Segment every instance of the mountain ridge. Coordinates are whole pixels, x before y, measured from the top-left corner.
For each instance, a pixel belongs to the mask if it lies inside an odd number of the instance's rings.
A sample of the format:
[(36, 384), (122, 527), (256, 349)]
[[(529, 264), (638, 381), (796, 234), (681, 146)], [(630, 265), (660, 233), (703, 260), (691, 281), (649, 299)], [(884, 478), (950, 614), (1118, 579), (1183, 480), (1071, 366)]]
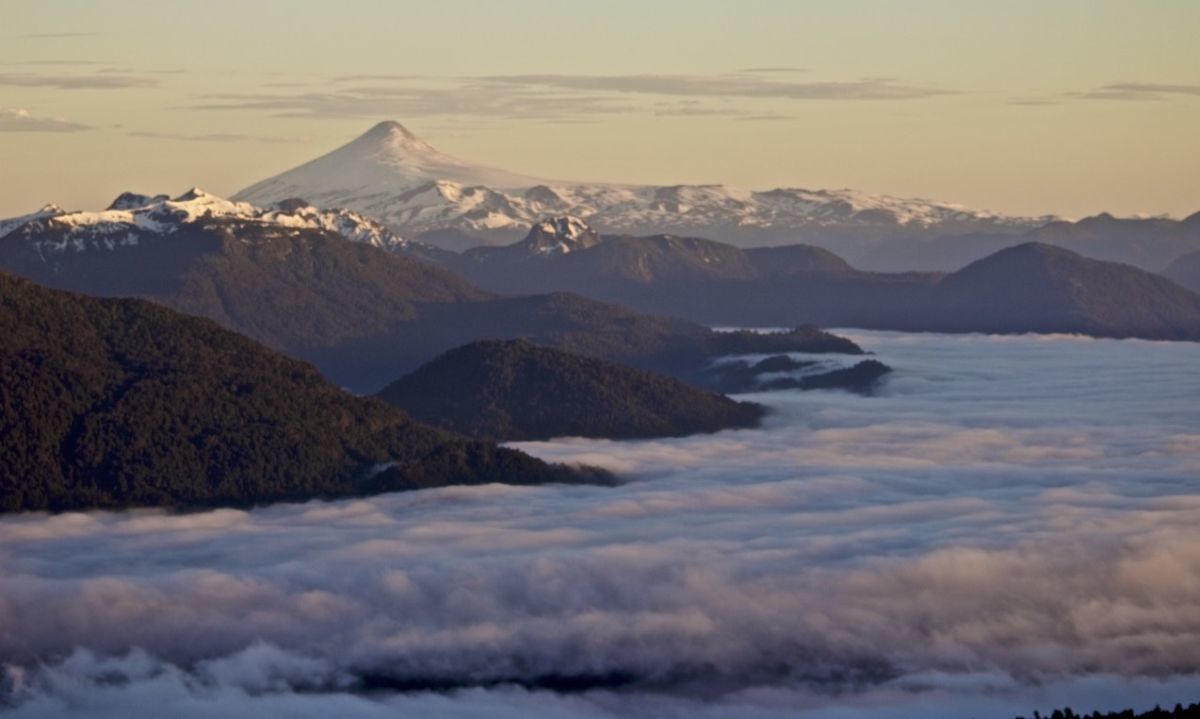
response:
[(706, 239), (657, 235), (645, 237), (603, 236), (597, 244), (565, 254), (531, 255), (519, 243), (506, 248), (479, 248), (454, 259), (453, 267), (480, 286), (499, 291), (551, 291), (568, 289), (603, 301), (617, 300), (643, 311), (672, 314), (710, 325), (770, 327), (810, 322), (824, 326), (917, 331), (985, 332), (1079, 332), (1093, 335), (1158, 339), (1200, 339), (1200, 296), (1168, 280), (1130, 265), (1091, 259), (1059, 246), (1030, 242), (1002, 249), (951, 273), (882, 273), (861, 271), (825, 249), (802, 245), (744, 249)]
[(58, 245), (44, 245), (49, 252), (60, 254), (69, 250), (79, 251), (103, 246), (110, 250), (118, 243), (135, 245), (139, 234), (172, 234), (185, 224), (213, 221), (255, 223), (283, 230), (302, 229), (319, 229), (338, 233), (351, 240), (391, 250), (408, 249), (411, 243), (376, 221), (359, 213), (342, 208), (320, 210), (296, 199), (285, 199), (266, 207), (228, 200), (194, 187), (174, 198), (164, 194), (151, 196), (127, 191), (115, 198), (106, 209), (99, 211), (66, 211), (56, 205), (49, 205), (30, 215), (0, 221), (0, 240), (18, 232), (30, 237), (36, 234), (58, 236)]
[(1200, 212), (1180, 220), (1162, 217), (1116, 217), (1109, 213), (1100, 213), (1076, 221), (1056, 220), (1023, 233), (1000, 233), (976, 232), (930, 239), (902, 239), (878, 246), (866, 268), (921, 269), (935, 271), (951, 271), (999, 250), (1027, 242), (1039, 242), (1062, 247), (1093, 258), (1129, 264), (1151, 272), (1160, 272), (1179, 256), (1200, 250)]
[(1049, 218), (1019, 218), (916, 198), (902, 198), (845, 190), (810, 190), (793, 187), (751, 191), (718, 185), (646, 185), (543, 180), (476, 165), (444, 155), (397, 123), (380, 123), (352, 141), (311, 161), (254, 184), (233, 195), (235, 199), (267, 204), (294, 195), (320, 206), (343, 206), (374, 216), (399, 233), (458, 251), (474, 244), (504, 244), (518, 238), (543, 217), (573, 214), (587, 221), (604, 233), (701, 235), (741, 244), (783, 244), (813, 233), (843, 235), (868, 244), (898, 233), (939, 234), (987, 230), (1016, 232), (1044, 223)]
[[(526, 337), (541, 343), (652, 369), (671, 369), (680, 363), (703, 362), (729, 340), (698, 324), (668, 317), (644, 315), (619, 306), (559, 293), (506, 297), (479, 288), (458, 275), (410, 253), (412, 244), (393, 245), (389, 250), (351, 237), (321, 223), (263, 222), (259, 212), (295, 219), (288, 209), (268, 210), (200, 195), (153, 205), (148, 209), (77, 213), (27, 222), (0, 238), (0, 267), (54, 288), (105, 296), (142, 297), (190, 314), (205, 316), (291, 356), (314, 363), (333, 381), (360, 391), (372, 391), (447, 349), (478, 339)], [(751, 338), (768, 352), (826, 344), (825, 337), (806, 332)]]

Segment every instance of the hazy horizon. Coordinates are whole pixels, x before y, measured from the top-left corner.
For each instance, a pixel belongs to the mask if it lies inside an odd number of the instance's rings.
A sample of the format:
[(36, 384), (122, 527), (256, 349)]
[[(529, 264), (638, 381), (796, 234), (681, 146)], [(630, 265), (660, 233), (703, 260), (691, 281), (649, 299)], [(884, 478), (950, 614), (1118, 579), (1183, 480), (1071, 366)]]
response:
[(664, 2), (645, 7), (626, 2), (570, 6), (530, 1), (411, 7), (379, 2), (259, 2), (246, 7), (223, 0), (181, 14), (179, 4), (60, 2), (9, 6), (0, 63), (1, 216), (20, 215), (51, 201), (72, 209), (98, 209), (124, 190), (177, 193), (196, 185), (225, 196), (350, 141), (380, 120), (397, 120), (446, 153), (516, 172), (555, 179), (653, 184), (719, 183), (753, 189), (780, 187), (839, 188), (939, 200), (1018, 215), (1165, 214), (1181, 217), (1200, 210), (1195, 191), (1200, 185), (1200, 74), (1190, 36), (1200, 19), (1200, 6), (1192, 3), (953, 3), (930, 0), (893, 6), (881, 4)]

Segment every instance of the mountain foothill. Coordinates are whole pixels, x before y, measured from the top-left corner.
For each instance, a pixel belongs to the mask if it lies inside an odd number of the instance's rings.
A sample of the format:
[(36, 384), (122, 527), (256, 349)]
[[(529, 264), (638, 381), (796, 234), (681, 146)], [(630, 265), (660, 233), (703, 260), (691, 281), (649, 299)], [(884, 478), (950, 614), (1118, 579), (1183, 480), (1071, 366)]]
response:
[(1200, 341), (1200, 218), (1019, 218), (939, 203), (852, 192), (781, 189), (749, 192), (721, 186), (636, 186), (557, 182), (472, 164), (440, 152), (396, 123), (382, 123), (350, 144), (226, 199), (195, 188), (177, 196), (124, 193), (103, 210), (78, 212), (51, 206), (0, 222), (0, 312), (5, 480), (0, 510), (237, 505), (469, 483), (611, 482), (602, 470), (553, 466), (493, 443), (570, 435), (617, 438), (666, 436), (754, 427), (766, 409), (716, 393), (842, 388), (870, 394), (890, 370), (853, 342), (818, 327), (940, 332), (1077, 333), (1101, 337)]

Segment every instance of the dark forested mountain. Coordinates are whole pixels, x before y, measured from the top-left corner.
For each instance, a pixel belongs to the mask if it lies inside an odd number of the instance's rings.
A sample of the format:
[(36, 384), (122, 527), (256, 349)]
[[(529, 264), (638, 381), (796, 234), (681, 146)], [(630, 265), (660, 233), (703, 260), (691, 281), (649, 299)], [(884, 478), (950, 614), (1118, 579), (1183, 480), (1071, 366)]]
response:
[[(1166, 279), (1127, 265), (1090, 259), (1065, 249), (1035, 242), (1001, 250), (954, 273), (875, 273), (859, 271), (825, 250), (801, 245), (744, 250), (707, 240), (654, 236), (645, 238), (613, 237), (561, 254), (518, 253), (515, 248), (488, 248), (487, 253), (464, 255), (456, 266), (479, 285), (496, 289), (523, 287), (528, 291), (570, 290), (600, 299), (620, 302), (644, 311), (671, 314), (709, 324), (743, 326), (790, 326), (805, 321), (821, 325), (926, 331), (1037, 332), (1076, 332), (1105, 336), (1163, 339), (1200, 339), (1200, 297)], [(493, 264), (486, 258), (505, 255), (505, 262)]]
[(1200, 296), (1163, 277), (1127, 265), (1090, 259), (1065, 249), (1033, 243), (1002, 250), (951, 274), (822, 273), (782, 280), (756, 282), (750, 287), (727, 285), (692, 290), (678, 302), (661, 308), (665, 311), (691, 305), (698, 308), (690, 317), (717, 323), (767, 325), (805, 320), (827, 325), (915, 331), (1020, 333), (1025, 332), (1068, 332), (1104, 337), (1137, 337), (1151, 339), (1200, 340)]
[[(354, 222), (344, 230), (339, 219), (295, 203), (270, 211), (196, 192), (172, 200), (140, 197), (119, 202), (121, 208), (144, 201), (152, 204), (131, 210), (119, 208), (97, 213), (66, 213), (56, 210), (9, 223), (0, 242), (0, 266), (49, 286), (103, 296), (129, 296), (149, 299), (181, 311), (207, 317), (290, 355), (314, 362), (335, 382), (361, 390), (373, 390), (445, 350), (477, 339), (527, 337), (540, 343), (648, 366), (700, 358), (727, 339), (689, 322), (645, 315), (577, 297), (550, 294), (534, 297), (501, 297), (479, 289), (453, 273), (412, 257), (400, 239), (377, 233), (378, 227)], [(802, 333), (785, 336), (798, 343), (783, 350), (803, 350), (812, 338)], [(781, 338), (755, 338), (747, 338), (774, 352)]]
[(1164, 276), (1193, 291), (1200, 292), (1200, 250), (1177, 257), (1165, 270)]
[(1032, 243), (1005, 249), (948, 276), (938, 284), (937, 298), (946, 312), (933, 320), (935, 327), (950, 331), (981, 330), (996, 332), (1073, 332), (1101, 336), (1200, 340), (1200, 296), (1165, 278), (1124, 264), (1094, 260), (1057, 246)]
[(449, 351), (385, 388), (379, 396), (402, 408), (421, 421), (475, 437), (506, 441), (544, 439), (559, 436), (600, 437), (618, 439), (678, 436), (756, 425), (765, 410), (759, 405), (736, 401), (657, 374), (517, 340), (477, 342)]
[(800, 244), (746, 249), (745, 253), (758, 276), (763, 277), (794, 275), (808, 273), (821, 273), (832, 274), (855, 271), (853, 267), (841, 257), (826, 249), (809, 245)]
[(1200, 250), (1200, 212), (1181, 220), (1166, 218), (1120, 218), (1104, 213), (1074, 222), (1054, 222), (1026, 233), (1026, 240), (1063, 247), (1096, 259), (1125, 263), (1153, 272), (1161, 271), (1175, 258), (1188, 252)]
[(1035, 242), (1062, 247), (1093, 258), (1130, 264), (1152, 272), (1159, 272), (1175, 258), (1189, 252), (1200, 251), (1200, 212), (1181, 220), (1166, 218), (1120, 218), (1104, 213), (1077, 221), (1054, 221), (1019, 234), (1008, 232), (983, 232), (949, 235), (935, 238), (921, 237), (899, 238), (880, 244), (863, 256), (859, 266), (872, 269), (910, 269), (950, 271), (1004, 248), (1030, 242)]
[(485, 442), (471, 441), (419, 423), (382, 401), (352, 397), (327, 382), (311, 366), (279, 355), (208, 320), (186, 316), (141, 300), (98, 299), (52, 290), (0, 273), (0, 511), (138, 506), (207, 506), (332, 497), (444, 485), (494, 482), (531, 483), (604, 479), (603, 473), (573, 472)]

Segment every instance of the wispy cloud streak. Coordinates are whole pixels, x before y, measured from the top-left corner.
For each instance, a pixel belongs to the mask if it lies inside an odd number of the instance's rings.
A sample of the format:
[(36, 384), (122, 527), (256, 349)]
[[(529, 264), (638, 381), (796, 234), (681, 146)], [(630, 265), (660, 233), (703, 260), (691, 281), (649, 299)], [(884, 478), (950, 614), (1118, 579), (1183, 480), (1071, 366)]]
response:
[(101, 73), (85, 75), (60, 75), (25, 73), (0, 73), (0, 86), (51, 88), (65, 90), (79, 90), (96, 89), (101, 90), (158, 87), (158, 80), (134, 75)]
[(1087, 92), (1069, 94), (1079, 99), (1100, 100), (1143, 101), (1164, 100), (1171, 96), (1182, 97), (1195, 97), (1200, 96), (1200, 85), (1190, 84), (1178, 84), (1143, 82), (1122, 82), (1105, 85)]
[(886, 79), (870, 79), (851, 81), (784, 82), (743, 75), (577, 75), (532, 74), (528, 75), (498, 75), (479, 78), (484, 81), (509, 85), (623, 93), (709, 97), (769, 98), (793, 100), (904, 100), (919, 99), (955, 93), (951, 90), (904, 84)]
[(271, 144), (282, 144), (305, 141), (301, 139), (277, 136), (267, 136), (238, 133), (204, 133), (198, 134), (157, 132), (153, 131), (128, 131), (126, 136), (145, 139), (197, 142), (227, 143), (234, 142), (253, 142)]

